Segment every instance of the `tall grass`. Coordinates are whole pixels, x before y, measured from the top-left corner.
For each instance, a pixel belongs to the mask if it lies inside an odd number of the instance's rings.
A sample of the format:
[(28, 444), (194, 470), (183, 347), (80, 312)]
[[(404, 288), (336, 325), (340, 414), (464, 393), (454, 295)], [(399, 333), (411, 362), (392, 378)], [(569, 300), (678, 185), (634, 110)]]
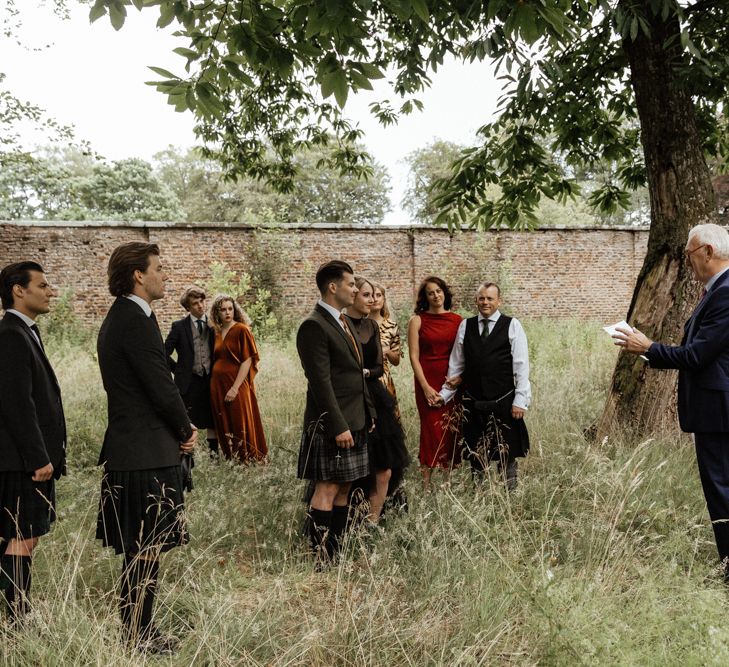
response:
[[(184, 639), (175, 659), (159, 661), (126, 652), (120, 641), (113, 591), (121, 562), (93, 542), (100, 472), (93, 467), (103, 433), (105, 400), (89, 341), (49, 346), (62, 383), (69, 427), (71, 474), (58, 484), (60, 519), (36, 552), (32, 618), (23, 632), (5, 628), (0, 660), (7, 665), (66, 664), (131, 665), (153, 663), (208, 665), (687, 665), (724, 665), (729, 661), (726, 593), (714, 572), (715, 551), (689, 439), (586, 441), (583, 435), (600, 410), (614, 360), (614, 349), (596, 324), (528, 322), (534, 401), (528, 417), (533, 450), (521, 467), (520, 487), (510, 495), (493, 475), (475, 489), (463, 467), (433, 493), (423, 496), (415, 464), (407, 475), (410, 512), (390, 519), (382, 533), (351, 536), (345, 547), (346, 557), (329, 572), (315, 573), (299, 532), (304, 509), (295, 471), (305, 385), (292, 343), (262, 344), (258, 391), (271, 451), (270, 465), (246, 467), (211, 463), (201, 450), (188, 506), (193, 542), (164, 556), (158, 610), (161, 624)], [(405, 363), (394, 371), (410, 448), (416, 460), (418, 429), (410, 372)]]

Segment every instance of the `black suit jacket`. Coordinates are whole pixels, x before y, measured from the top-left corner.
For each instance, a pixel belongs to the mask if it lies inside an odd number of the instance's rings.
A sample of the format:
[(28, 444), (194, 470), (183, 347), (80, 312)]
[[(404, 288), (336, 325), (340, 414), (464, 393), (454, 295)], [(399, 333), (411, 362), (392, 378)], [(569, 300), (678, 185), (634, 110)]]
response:
[[(191, 315), (187, 316), (174, 322), (165, 341), (165, 349), (169, 367), (174, 375), (174, 380), (181, 394), (187, 394), (191, 379), (194, 361), (194, 346), (191, 319)], [(214, 330), (208, 324), (208, 341), (210, 350), (211, 362), (212, 363), (213, 352), (215, 339)], [(176, 349), (177, 359), (173, 359), (171, 355)]]
[[(367, 389), (360, 360), (362, 356), (361, 344), (355, 339), (357, 351), (339, 323), (322, 307), (317, 305), (310, 315), (301, 323), (297, 335), (297, 349), (308, 383), (304, 421), (304, 427), (307, 431), (318, 422), (328, 437), (334, 437), (348, 430), (353, 432), (364, 428), (376, 414)], [(354, 324), (347, 318), (350, 331), (354, 332)]]
[(168, 365), (164, 347), (156, 319), (147, 316), (138, 304), (125, 297), (118, 297), (111, 307), (100, 329), (97, 344), (98, 359), (108, 402), (108, 424), (98, 464), (105, 464), (107, 470), (120, 471), (151, 469), (178, 465), (180, 461), (180, 443), (190, 438), (192, 432), (189, 418), (179, 392), (172, 379)]
[(685, 325), (683, 339), (678, 347), (654, 342), (646, 354), (652, 368), (678, 369), (678, 410), (680, 426), (684, 432), (705, 433), (729, 433), (729, 270), (720, 277), (697, 306)]
[(65, 456), (66, 430), (60, 388), (50, 363), (29, 329), (23, 321), (12, 313), (6, 313), (0, 324), (0, 471), (24, 471), (30, 473), (50, 463), (54, 466), (54, 474), (56, 478), (65, 473)]

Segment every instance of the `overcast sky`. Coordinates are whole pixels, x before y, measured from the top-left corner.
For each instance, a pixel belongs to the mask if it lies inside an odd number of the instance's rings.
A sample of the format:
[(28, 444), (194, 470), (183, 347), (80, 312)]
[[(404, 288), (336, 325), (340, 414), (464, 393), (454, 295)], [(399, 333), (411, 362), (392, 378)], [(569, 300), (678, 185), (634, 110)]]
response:
[[(171, 52), (174, 47), (188, 44), (172, 37), (170, 28), (160, 31), (155, 26), (157, 11), (149, 9), (139, 13), (131, 7), (124, 29), (115, 32), (106, 17), (89, 25), (86, 7), (72, 5), (70, 20), (62, 21), (47, 7), (39, 7), (27, 0), (20, 0), (24, 24), (19, 34), (27, 46), (40, 48), (33, 50), (21, 48), (0, 37), (0, 71), (6, 72), (8, 88), (21, 98), (43, 106), (57, 121), (75, 126), (77, 137), (89, 141), (93, 149), (110, 160), (136, 156), (147, 159), (170, 144), (186, 147), (195, 144), (192, 114), (176, 113), (166, 102), (166, 97), (143, 82), (158, 77), (146, 67), (153, 64), (182, 74), (185, 60)], [(371, 154), (388, 169), (392, 179), (393, 210), (385, 222), (407, 224), (407, 214), (398, 207), (406, 184), (407, 170), (402, 160), (408, 153), (438, 138), (470, 144), (476, 129), (492, 117), (500, 89), (489, 66), (484, 64), (468, 65), (452, 62), (446, 64), (434, 78), (432, 88), (420, 96), (425, 105), (423, 113), (415, 112), (395, 126), (383, 128), (371, 116), (367, 107), (370, 102), (394, 97), (384, 82), (373, 92), (350, 97), (345, 111), (365, 132), (364, 142)], [(35, 138), (27, 133), (24, 138), (30, 144)]]

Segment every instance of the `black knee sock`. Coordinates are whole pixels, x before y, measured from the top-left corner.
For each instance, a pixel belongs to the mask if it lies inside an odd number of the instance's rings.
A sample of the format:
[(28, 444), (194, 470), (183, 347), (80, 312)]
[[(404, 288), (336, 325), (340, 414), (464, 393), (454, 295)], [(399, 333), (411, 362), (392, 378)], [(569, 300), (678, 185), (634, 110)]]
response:
[(332, 511), (319, 510), (312, 507), (309, 510), (309, 534), (311, 545), (314, 555), (323, 560), (327, 560), (331, 558), (333, 554), (329, 550), (329, 536), (332, 519)]
[(332, 510), (331, 525), (329, 533), (327, 549), (332, 556), (338, 552), (343, 543), (345, 534), (348, 527), (349, 509), (349, 505), (339, 506), (334, 505)]
[(160, 562), (156, 560), (145, 560), (133, 555), (127, 554), (123, 566), (120, 599), (120, 615), (128, 638), (134, 641), (143, 638), (151, 632), (153, 607)]
[(32, 560), (31, 556), (5, 555), (0, 559), (2, 590), (7, 606), (8, 617), (12, 620), (22, 617), (30, 611), (29, 599), (31, 586), (31, 570)]
[(218, 441), (217, 439), (209, 438), (207, 441), (209, 449), (210, 454), (213, 455), (217, 454), (219, 448)]

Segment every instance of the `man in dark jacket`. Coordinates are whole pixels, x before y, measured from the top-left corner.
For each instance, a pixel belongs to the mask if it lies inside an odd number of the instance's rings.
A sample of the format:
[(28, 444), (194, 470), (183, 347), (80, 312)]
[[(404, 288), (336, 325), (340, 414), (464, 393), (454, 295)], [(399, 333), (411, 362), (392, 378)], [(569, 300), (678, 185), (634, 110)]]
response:
[[(199, 429), (208, 428), (207, 439), (211, 455), (215, 455), (219, 447), (213, 426), (210, 402), (210, 376), (212, 368), (215, 337), (214, 329), (210, 326), (206, 314), (205, 291), (195, 286), (186, 289), (180, 299), (180, 304), (189, 314), (173, 323), (165, 342), (165, 348), (170, 368), (174, 375), (174, 380), (179, 390), (191, 421)], [(172, 356), (176, 351), (176, 359)]]
[(65, 473), (66, 430), (59, 384), (45, 352), (39, 331), (35, 321), (38, 315), (48, 313), (53, 292), (41, 266), (34, 262), (26, 261), (6, 266), (0, 273), (0, 296), (5, 314), (0, 325), (0, 519), (1, 587), (10, 618), (15, 620), (28, 612), (31, 581), (32, 554), (40, 536), (48, 532), (55, 517), (55, 480)]
[(698, 467), (725, 579), (729, 583), (729, 235), (724, 228), (713, 224), (703, 224), (690, 229), (685, 252), (685, 260), (697, 280), (703, 284), (701, 299), (686, 323), (681, 344), (676, 346), (653, 342), (636, 329), (629, 330), (620, 328), (613, 338), (629, 352), (646, 356), (652, 369), (678, 369), (678, 413), (681, 430), (694, 434)]
[(347, 495), (352, 482), (369, 474), (367, 432), (376, 416), (365, 384), (361, 346), (353, 334), (354, 324), (340, 311), (353, 304), (357, 292), (352, 269), (347, 263), (336, 260), (322, 265), (317, 272), (316, 281), (321, 297), (314, 309), (300, 325), (297, 335), (297, 351), (308, 382), (304, 423), (298, 462), (298, 478), (310, 480), (315, 485), (309, 512), (309, 527), (312, 546), (320, 562), (328, 562), (335, 553), (345, 529), (347, 518)]
[(109, 291), (116, 297), (99, 331), (97, 350), (102, 379), (108, 400), (108, 424), (99, 460), (104, 466), (96, 538), (126, 557), (122, 571), (120, 611), (125, 632), (130, 643), (148, 652), (165, 654), (173, 651), (175, 642), (162, 634), (152, 623), (152, 611), (158, 575), (160, 553), (186, 543), (188, 539), (184, 517), (183, 478), (180, 456), (193, 451), (197, 430), (192, 424), (170, 373), (160, 331), (150, 303), (164, 296), (166, 276), (156, 244), (130, 242), (116, 248), (110, 258), (108, 268)]

